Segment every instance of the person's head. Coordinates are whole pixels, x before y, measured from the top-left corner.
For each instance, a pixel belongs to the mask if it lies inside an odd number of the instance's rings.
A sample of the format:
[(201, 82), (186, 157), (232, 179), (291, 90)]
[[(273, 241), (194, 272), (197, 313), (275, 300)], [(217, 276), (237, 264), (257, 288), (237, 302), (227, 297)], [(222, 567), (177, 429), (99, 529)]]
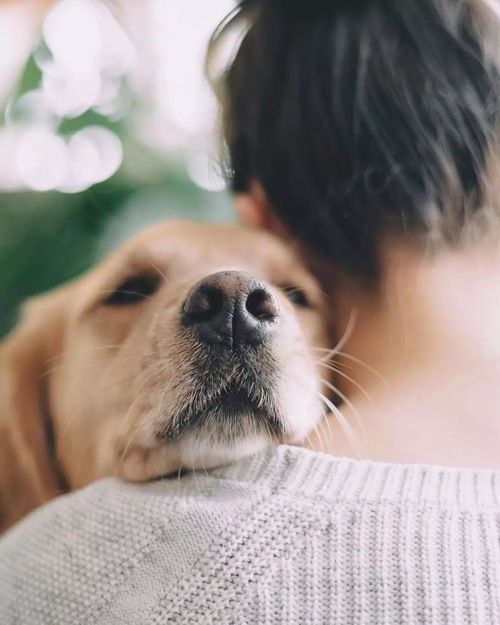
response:
[(496, 192), (497, 128), (500, 99), (500, 10), (495, 0), (245, 0), (217, 30), (211, 42), (210, 55), (237, 20), (244, 20), (246, 29), (242, 42), (221, 82), (225, 135), (229, 155), (231, 184), (235, 193), (263, 192), (276, 218), (294, 235), (321, 254), (346, 275), (369, 284), (377, 284), (381, 243), (387, 236), (420, 243), (433, 249), (463, 245), (472, 235), (499, 228), (493, 223), (500, 214), (499, 196)]

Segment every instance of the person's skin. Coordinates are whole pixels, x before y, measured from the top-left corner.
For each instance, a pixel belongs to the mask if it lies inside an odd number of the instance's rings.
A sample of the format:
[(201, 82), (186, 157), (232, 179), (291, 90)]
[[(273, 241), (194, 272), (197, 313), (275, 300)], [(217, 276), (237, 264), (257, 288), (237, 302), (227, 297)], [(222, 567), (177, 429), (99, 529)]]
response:
[[(402, 242), (394, 241), (382, 245), (382, 281), (377, 292), (371, 294), (348, 283), (340, 284), (337, 280), (329, 295), (335, 308), (336, 332), (338, 341), (349, 327), (342, 350), (349, 358), (335, 357), (335, 365), (342, 373), (336, 375), (335, 384), (348, 401), (340, 402), (340, 409), (350, 426), (357, 444), (347, 435), (338, 418), (332, 413), (309, 438), (305, 446), (334, 455), (400, 463), (415, 463), (482, 468), (500, 469), (500, 244), (491, 243), (457, 251), (445, 251), (433, 256)], [(286, 232), (269, 208), (261, 191), (256, 188), (252, 193), (236, 196), (236, 205), (243, 220), (253, 226), (267, 228), (283, 236)]]

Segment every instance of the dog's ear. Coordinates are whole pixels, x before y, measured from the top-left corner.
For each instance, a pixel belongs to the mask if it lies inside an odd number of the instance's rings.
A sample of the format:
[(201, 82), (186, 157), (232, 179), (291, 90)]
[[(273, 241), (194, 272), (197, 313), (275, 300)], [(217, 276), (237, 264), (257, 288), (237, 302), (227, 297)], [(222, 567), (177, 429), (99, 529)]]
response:
[(21, 322), (0, 347), (0, 532), (33, 509), (61, 492), (62, 488), (61, 479), (58, 473), (53, 446), (53, 435), (47, 403), (47, 371), (51, 365), (50, 360), (57, 352), (61, 343), (62, 321), (61, 307), (58, 295), (51, 294), (34, 300), (25, 307)]

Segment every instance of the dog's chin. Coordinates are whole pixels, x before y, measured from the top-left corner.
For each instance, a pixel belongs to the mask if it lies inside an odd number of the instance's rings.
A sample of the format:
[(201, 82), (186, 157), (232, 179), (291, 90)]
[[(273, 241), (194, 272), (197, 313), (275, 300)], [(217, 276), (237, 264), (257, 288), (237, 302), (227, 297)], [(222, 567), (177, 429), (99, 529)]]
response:
[(181, 459), (181, 470), (203, 470), (217, 467), (256, 453), (276, 443), (267, 432), (262, 431), (261, 433), (254, 432), (241, 438), (236, 438), (229, 442), (224, 439), (211, 439), (205, 436), (201, 436), (196, 432), (192, 432), (183, 438), (178, 444), (178, 452)]
[(260, 392), (260, 401), (255, 400), (249, 393), (241, 389), (230, 388), (218, 394), (204, 405), (197, 407), (188, 407), (181, 412), (159, 436), (166, 442), (182, 441), (187, 438), (206, 442), (210, 445), (222, 445), (228, 447), (248, 438), (265, 436), (277, 439), (283, 435), (283, 420), (273, 401), (264, 400), (265, 394)]
[(197, 411), (185, 411), (156, 437), (154, 446), (147, 448), (131, 446), (119, 472), (120, 476), (127, 480), (140, 481), (166, 476), (188, 470), (208, 469), (223, 465), (238, 459), (258, 452), (272, 445), (283, 442), (285, 434), (282, 419), (273, 406), (259, 405), (246, 393), (232, 389), (222, 394)]
[(256, 453), (279, 442), (263, 430), (259, 433), (254, 431), (246, 436), (229, 442), (226, 438), (207, 436), (200, 430), (193, 429), (178, 440), (147, 447), (131, 445), (124, 456), (120, 460), (115, 471), (116, 475), (128, 481), (139, 482), (180, 474), (186, 471), (197, 470), (208, 470)]

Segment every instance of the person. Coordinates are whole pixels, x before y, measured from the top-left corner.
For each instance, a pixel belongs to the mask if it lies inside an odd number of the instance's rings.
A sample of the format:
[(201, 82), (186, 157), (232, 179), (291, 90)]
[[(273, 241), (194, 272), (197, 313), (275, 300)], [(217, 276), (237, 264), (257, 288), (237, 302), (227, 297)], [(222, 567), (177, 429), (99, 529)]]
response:
[[(500, 336), (496, 339), (500, 298), (498, 115), (500, 108), (500, 55), (494, 56), (500, 31), (500, 7), (492, 14), (488, 1), (427, 0), (417, 3), (373, 0), (351, 2), (314, 0), (310, 3), (272, 0), (245, 4), (248, 13), (255, 4), (259, 11), (227, 75), (225, 122), (232, 185), (241, 214), (247, 222), (302, 241), (306, 252), (316, 250), (331, 269), (322, 282), (329, 296), (338, 341), (347, 329), (343, 349), (351, 358), (337, 357), (337, 387), (350, 400), (342, 409), (365, 456), (375, 460), (500, 469), (500, 425), (498, 421)], [(353, 443), (333, 414), (310, 444), (338, 456), (353, 455)], [(215, 33), (213, 57), (218, 44), (241, 13)]]
[(299, 241), (318, 269), (331, 302), (337, 343), (333, 363), (343, 419), (335, 411), (308, 443), (311, 449), (281, 446), (206, 473), (137, 486), (107, 479), (38, 510), (6, 535), (0, 543), (0, 623), (112, 623), (379, 624), (499, 624), (500, 620), (500, 425), (498, 418), (500, 345), (497, 320), (500, 309), (499, 194), (496, 189), (500, 84), (498, 46), (500, 12), (491, 0), (246, 0), (213, 37), (212, 56), (237, 20), (245, 20), (245, 34), (226, 74), (219, 80), (233, 191), (244, 220)]

